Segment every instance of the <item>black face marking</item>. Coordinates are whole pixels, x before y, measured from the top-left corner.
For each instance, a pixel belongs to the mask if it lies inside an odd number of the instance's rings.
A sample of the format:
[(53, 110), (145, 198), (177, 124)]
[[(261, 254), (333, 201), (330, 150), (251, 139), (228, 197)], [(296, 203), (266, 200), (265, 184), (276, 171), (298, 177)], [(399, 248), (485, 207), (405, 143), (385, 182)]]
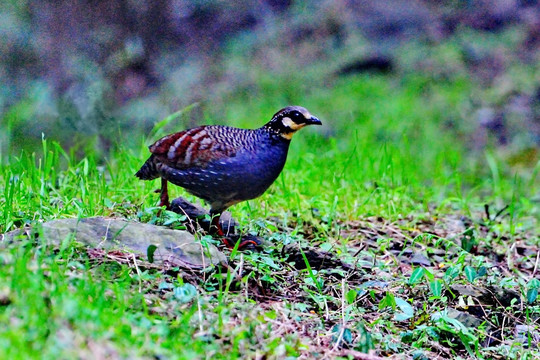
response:
[(282, 112), (284, 113), (279, 114), (276, 118), (286, 125), (290, 125), (293, 123), (298, 125), (305, 124), (306, 122), (306, 116), (302, 113), (298, 111), (294, 110), (295, 111)]
[(278, 115), (277, 118), (282, 120), (286, 118), (292, 119), (291, 120), (295, 123), (300, 125), (306, 123), (306, 116), (301, 112), (297, 110), (293, 110), (289, 111), (285, 111)]
[(289, 106), (277, 112), (269, 123), (265, 125), (265, 128), (269, 129), (276, 133), (281, 135), (284, 139), (290, 140), (292, 134), (304, 126), (311, 124), (320, 124), (320, 121), (312, 116), (305, 108), (298, 106)]

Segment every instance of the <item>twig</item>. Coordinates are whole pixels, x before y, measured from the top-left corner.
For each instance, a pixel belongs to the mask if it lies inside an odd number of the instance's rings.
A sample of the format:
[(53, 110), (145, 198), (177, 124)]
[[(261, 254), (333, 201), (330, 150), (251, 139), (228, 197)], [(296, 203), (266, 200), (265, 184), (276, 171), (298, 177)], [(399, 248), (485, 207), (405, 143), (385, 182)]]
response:
[(109, 230), (112, 220), (109, 220), (107, 226), (105, 233), (101, 242), (100, 241), (96, 247), (97, 248), (101, 248), (102, 245), (107, 239), (108, 234)]
[(187, 221), (188, 224), (193, 233), (195, 233), (197, 229), (196, 228), (193, 224), (196, 223), (187, 213), (181, 206), (178, 206), (178, 207), (186, 217)]
[(343, 339), (343, 337), (345, 329), (346, 322), (345, 317), (345, 280), (343, 277), (342, 282), (342, 291), (341, 308), (341, 312), (342, 322), (341, 327), (338, 338), (337, 338), (334, 346), (332, 350), (332, 351), (336, 351), (340, 345), (340, 344)]
[(200, 332), (203, 333), (203, 328), (202, 321), (203, 323), (202, 314), (200, 303), (200, 299), (199, 292), (197, 292), (197, 305), (198, 309), (199, 325)]
[(380, 357), (376, 355), (374, 355), (370, 353), (363, 353), (359, 351), (354, 350), (350, 349), (352, 350), (344, 350), (339, 353), (339, 356), (351, 356), (358, 360), (383, 360), (388, 358), (386, 358)]
[(135, 254), (133, 254), (135, 253), (131, 254), (133, 258), (134, 265), (136, 269), (139, 279), (139, 293), (142, 293), (142, 282), (141, 273), (137, 264), (137, 260)]
[[(199, 245), (202, 262), (203, 269), (206, 269), (206, 264), (205, 249), (202, 242), (201, 243), (200, 238), (198, 242)], [(203, 281), (206, 281), (206, 271), (204, 271), (202, 272), (203, 276)], [(183, 212), (183, 209), (182, 210)], [(208, 246), (207, 247), (208, 249)]]

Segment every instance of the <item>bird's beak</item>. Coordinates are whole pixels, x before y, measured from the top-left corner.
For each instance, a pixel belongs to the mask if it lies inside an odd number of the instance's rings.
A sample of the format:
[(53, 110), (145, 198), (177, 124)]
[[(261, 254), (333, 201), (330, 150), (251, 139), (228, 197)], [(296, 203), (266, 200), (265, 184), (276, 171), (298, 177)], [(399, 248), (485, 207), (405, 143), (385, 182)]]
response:
[(306, 124), (309, 125), (322, 125), (322, 122), (317, 118), (313, 116), (311, 116), (311, 118), (306, 121)]

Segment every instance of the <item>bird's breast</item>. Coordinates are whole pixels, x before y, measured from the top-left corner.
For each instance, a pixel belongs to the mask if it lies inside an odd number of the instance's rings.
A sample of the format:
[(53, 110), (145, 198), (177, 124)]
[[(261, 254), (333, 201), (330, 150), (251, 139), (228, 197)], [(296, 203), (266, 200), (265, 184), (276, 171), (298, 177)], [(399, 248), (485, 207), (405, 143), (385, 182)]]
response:
[(273, 182), (281, 172), (285, 164), (288, 150), (288, 146), (266, 146), (263, 144), (253, 149), (237, 152), (235, 157), (220, 160), (212, 162), (208, 167), (208, 171), (214, 171), (222, 174), (231, 181), (231, 186), (256, 190), (264, 192)]
[(244, 148), (236, 152), (234, 156), (224, 157), (210, 161), (205, 166), (182, 169), (175, 169), (168, 167), (162, 167), (162, 175), (169, 181), (184, 188), (195, 195), (204, 199), (211, 203), (216, 202), (242, 201), (255, 198), (263, 194), (270, 185), (274, 182), (281, 172), (285, 164), (288, 150), (288, 143), (275, 143), (263, 142), (249, 148)]

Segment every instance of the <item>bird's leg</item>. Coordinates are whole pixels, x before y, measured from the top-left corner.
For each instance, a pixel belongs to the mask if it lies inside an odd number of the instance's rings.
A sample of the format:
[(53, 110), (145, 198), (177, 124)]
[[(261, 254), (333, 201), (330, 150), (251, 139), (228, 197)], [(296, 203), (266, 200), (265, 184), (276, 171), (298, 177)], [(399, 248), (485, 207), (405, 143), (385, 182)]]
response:
[(168, 194), (167, 180), (163, 178), (161, 178), (161, 182), (160, 199), (159, 207), (166, 206), (166, 210), (170, 208), (170, 206)]
[(225, 236), (225, 234), (220, 224), (220, 222), (221, 212), (215, 212), (211, 210), (210, 213), (211, 219), (210, 232), (211, 234), (215, 234), (219, 236)]
[[(221, 237), (221, 240), (226, 247), (230, 249), (234, 248), (237, 241), (241, 238), (237, 236), (226, 236), (220, 224), (220, 220), (221, 212), (218, 212), (210, 210), (210, 215), (212, 219), (210, 227), (210, 233)], [(238, 246), (239, 251), (249, 246), (259, 246), (260, 242), (256, 239), (252, 238), (244, 238)]]

